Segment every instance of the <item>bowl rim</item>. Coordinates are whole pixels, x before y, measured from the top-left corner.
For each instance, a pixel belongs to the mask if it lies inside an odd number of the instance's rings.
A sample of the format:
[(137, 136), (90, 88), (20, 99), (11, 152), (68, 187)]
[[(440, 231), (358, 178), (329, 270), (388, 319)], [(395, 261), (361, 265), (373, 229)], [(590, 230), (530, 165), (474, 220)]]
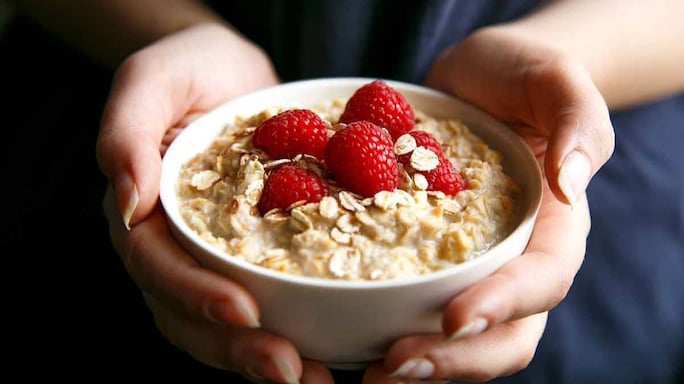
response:
[[(541, 205), (543, 182), (541, 169), (531, 149), (509, 126), (473, 105), (445, 92), (412, 83), (383, 78), (361, 77), (323, 77), (310, 79), (290, 81), (254, 91), (230, 100), (204, 113), (185, 126), (169, 145), (162, 159), (159, 198), (170, 227), (174, 226), (193, 242), (193, 244), (214, 257), (241, 269), (245, 269), (255, 274), (286, 283), (329, 289), (381, 289), (410, 286), (443, 279), (486, 262), (493, 257), (501, 257), (497, 251), (512, 242), (513, 234), (526, 230), (530, 231), (535, 221)], [(233, 105), (245, 100), (267, 95), (275, 90), (285, 90), (291, 88), (323, 87), (332, 85), (357, 87), (368, 82), (379, 79), (385, 81), (388, 85), (402, 91), (407, 90), (415, 94), (449, 99), (458, 104), (487, 125), (495, 126), (506, 139), (521, 149), (533, 164), (534, 178), (534, 185), (529, 188), (536, 193), (531, 198), (530, 204), (525, 211), (520, 213), (520, 221), (507, 236), (483, 253), (468, 261), (422, 275), (395, 279), (350, 281), (329, 279), (322, 277), (295, 275), (277, 271), (257, 265), (242, 259), (235, 258), (202, 239), (198, 234), (187, 225), (178, 212), (170, 212), (167, 208), (178, 205), (169, 203), (173, 200), (178, 200), (175, 191), (177, 178), (168, 168), (167, 156), (175, 154), (176, 143), (180, 142), (185, 135), (190, 135), (195, 127), (211, 123), (214, 116)], [(161, 187), (168, 184), (173, 186), (170, 191)], [(173, 183), (164, 183), (165, 179), (173, 180)], [(186, 249), (196, 261), (200, 261)]]

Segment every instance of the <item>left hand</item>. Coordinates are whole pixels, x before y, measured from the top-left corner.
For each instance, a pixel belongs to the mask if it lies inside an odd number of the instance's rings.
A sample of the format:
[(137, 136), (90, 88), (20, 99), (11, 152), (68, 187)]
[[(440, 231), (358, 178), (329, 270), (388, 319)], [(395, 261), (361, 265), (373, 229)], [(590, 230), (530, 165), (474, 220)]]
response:
[(399, 339), (388, 349), (384, 361), (372, 364), (365, 374), (364, 383), (387, 383), (410, 380), (451, 380), (484, 381), (518, 372), (527, 366), (533, 357), (546, 324), (547, 312), (560, 303), (567, 293), (583, 261), (590, 220), (585, 189), (591, 178), (612, 154), (614, 143), (613, 130), (606, 104), (584, 67), (555, 49), (522, 36), (504, 27), (493, 27), (478, 31), (458, 45), (447, 49), (433, 64), (426, 81), (427, 85), (450, 93), (480, 108), (511, 126), (528, 144), (536, 155), (546, 178), (542, 204), (531, 238), (524, 252), (489, 277), (467, 289), (449, 302), (443, 313), (443, 334), (409, 336)]

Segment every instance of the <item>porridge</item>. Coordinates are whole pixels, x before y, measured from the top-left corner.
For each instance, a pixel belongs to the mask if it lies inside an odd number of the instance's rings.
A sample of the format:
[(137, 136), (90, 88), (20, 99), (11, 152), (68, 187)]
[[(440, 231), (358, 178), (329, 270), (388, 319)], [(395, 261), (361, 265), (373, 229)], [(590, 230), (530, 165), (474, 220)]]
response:
[[(393, 184), (376, 191), (363, 189), (363, 193), (347, 188), (339, 174), (331, 172), (332, 155), (323, 146), (332, 144), (338, 132), (353, 125), (340, 123), (349, 99), (328, 101), (306, 110), (315, 113), (324, 123), (321, 147), (308, 154), (297, 153), (298, 147), (282, 156), (268, 155), (263, 145), (255, 146), (255, 132), (263, 123), (285, 111), (298, 109), (292, 106), (265, 110), (255, 115), (237, 117), (206, 150), (192, 158), (182, 168), (177, 191), (184, 220), (204, 240), (235, 258), (284, 273), (341, 280), (385, 280), (418, 276), (449, 267), (477, 257), (510, 233), (516, 217), (516, 199), (519, 189), (503, 170), (501, 157), (458, 119), (436, 119), (417, 110), (411, 112), (411, 134), (384, 130), (393, 151), (389, 164), (394, 164), (390, 174), (397, 174)], [(298, 168), (302, 176), (321, 181), (306, 191), (318, 193), (313, 201), (302, 198), (284, 207), (274, 207), (263, 202), (269, 180), (277, 170)], [(433, 175), (442, 162), (447, 162), (457, 170), (463, 184), (458, 191), (431, 188), (438, 183)], [(439, 147), (430, 147), (417, 132), (425, 132), (439, 143)], [(291, 183), (292, 188), (282, 188), (273, 198), (291, 193), (298, 183)], [(353, 167), (354, 156), (341, 162)]]

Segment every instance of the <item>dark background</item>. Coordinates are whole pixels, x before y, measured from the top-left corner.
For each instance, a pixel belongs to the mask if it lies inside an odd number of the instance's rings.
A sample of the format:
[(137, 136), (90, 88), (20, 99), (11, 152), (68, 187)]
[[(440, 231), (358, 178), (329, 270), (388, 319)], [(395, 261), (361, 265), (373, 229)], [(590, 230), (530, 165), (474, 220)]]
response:
[(169, 367), (177, 367), (188, 373), (201, 369), (188, 356), (168, 346), (156, 329), (135, 286), (129, 278), (111, 246), (101, 204), (106, 181), (98, 169), (95, 154), (95, 144), (100, 116), (108, 90), (111, 73), (89, 61), (23, 19), (15, 19), (0, 39), (1, 112), (2, 120), (2, 219), (3, 255), (18, 265), (4, 269), (7, 284), (4, 295), (13, 303), (11, 310), (5, 311), (16, 324), (9, 331), (11, 337), (16, 337), (16, 367), (23, 367), (24, 374), (68, 378), (85, 377), (99, 371), (114, 375), (131, 376), (135, 373), (152, 373), (164, 376)]
[[(0, 126), (2, 130), (2, 192), (1, 231), (3, 262), (6, 335), (5, 350), (10, 352), (10, 362), (4, 365), (28, 379), (32, 377), (48, 377), (52, 379), (147, 378), (176, 380), (192, 376), (192, 382), (216, 381), (226, 383), (245, 382), (239, 375), (205, 366), (167, 342), (159, 332), (137, 289), (111, 245), (101, 204), (107, 181), (97, 167), (95, 148), (101, 114), (109, 89), (112, 71), (96, 64), (29, 21), (15, 17), (0, 37)], [(338, 382), (360, 382), (360, 372), (336, 372)]]
[[(238, 375), (207, 367), (169, 344), (157, 330), (137, 288), (130, 279), (112, 248), (101, 206), (106, 181), (96, 165), (95, 146), (101, 113), (109, 90), (112, 72), (95, 64), (26, 20), (16, 18), (0, 36), (0, 138), (2, 158), (1, 240), (3, 288), (4, 353), (11, 357), (3, 365), (21, 374), (24, 382), (34, 377), (57, 379), (128, 379), (147, 378), (176, 380), (190, 376), (193, 382), (215, 381), (229, 383), (244, 382)], [(631, 332), (638, 332), (639, 340), (655, 334), (654, 346), (663, 341), (656, 324), (643, 328), (637, 322)], [(574, 301), (593, 296), (593, 291), (582, 292), (582, 279), (589, 283), (584, 289), (591, 289), (592, 277), (585, 274), (573, 285)], [(337, 383), (360, 382), (360, 373), (336, 372)], [(626, 345), (640, 353), (635, 359), (649, 355), (637, 345)], [(626, 287), (639, 291), (639, 284), (631, 281)], [(654, 347), (652, 359), (661, 356)], [(627, 124), (617, 116), (615, 122)], [(636, 365), (648, 365), (648, 359)], [(612, 298), (609, 291), (604, 297)]]

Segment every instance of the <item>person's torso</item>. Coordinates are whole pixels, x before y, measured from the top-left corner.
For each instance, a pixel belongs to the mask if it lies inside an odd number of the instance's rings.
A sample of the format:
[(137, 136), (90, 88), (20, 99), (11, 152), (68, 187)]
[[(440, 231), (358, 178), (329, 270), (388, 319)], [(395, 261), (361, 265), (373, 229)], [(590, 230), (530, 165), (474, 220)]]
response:
[(283, 81), (314, 77), (347, 76), (381, 77), (419, 83), (434, 59), (442, 49), (459, 41), (479, 27), (512, 19), (528, 12), (542, 1), (536, 0), (429, 0), (425, 1), (359, 0), (354, 1), (334, 0), (292, 0), (288, 1), (268, 0), (255, 0), (239, 2), (210, 1), (226, 19), (248, 37), (264, 48), (270, 55)]

